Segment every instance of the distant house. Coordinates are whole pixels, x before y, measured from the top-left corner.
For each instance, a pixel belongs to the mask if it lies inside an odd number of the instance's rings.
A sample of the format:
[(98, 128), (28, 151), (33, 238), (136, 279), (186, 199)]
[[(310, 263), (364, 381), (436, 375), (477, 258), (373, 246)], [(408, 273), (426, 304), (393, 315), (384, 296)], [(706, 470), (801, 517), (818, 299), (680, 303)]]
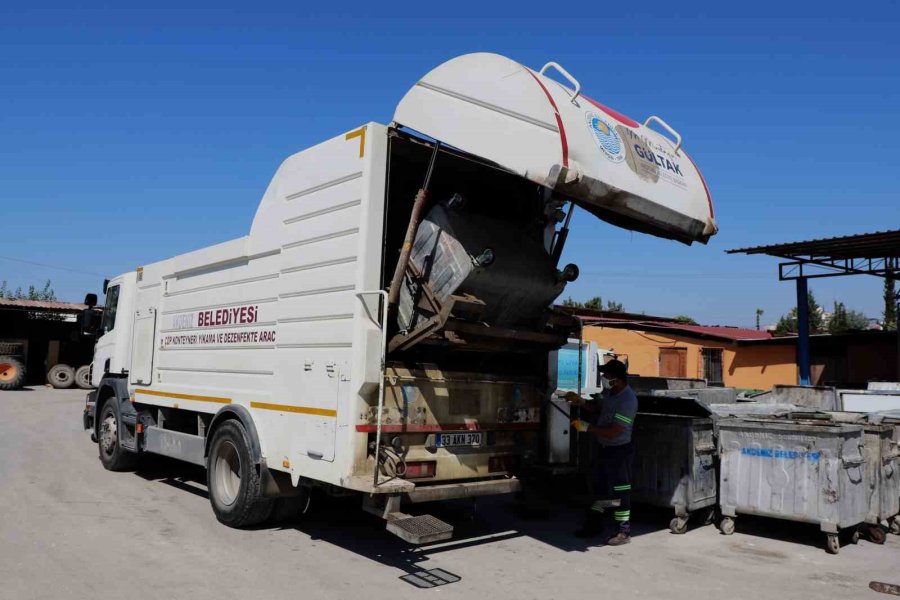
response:
[[(725, 326), (709, 326), (685, 324), (666, 318), (626, 313), (574, 309), (584, 323), (584, 338), (627, 358), (630, 372), (637, 375), (700, 378), (707, 379), (711, 384), (750, 389), (768, 389), (777, 384), (797, 384), (796, 336), (775, 336), (772, 332)], [(897, 380), (897, 333), (870, 330), (836, 335), (815, 335), (811, 337), (813, 384), (864, 387), (868, 380)]]

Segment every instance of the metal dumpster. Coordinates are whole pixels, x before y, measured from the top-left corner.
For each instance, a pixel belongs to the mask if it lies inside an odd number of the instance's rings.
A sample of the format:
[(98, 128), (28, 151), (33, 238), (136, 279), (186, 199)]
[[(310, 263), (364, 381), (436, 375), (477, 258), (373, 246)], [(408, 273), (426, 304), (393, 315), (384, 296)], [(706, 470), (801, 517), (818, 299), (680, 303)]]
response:
[(892, 425), (866, 424), (865, 429), (866, 488), (869, 501), (869, 509), (866, 518), (869, 539), (877, 543), (884, 543), (886, 537), (880, 527), (881, 521), (887, 521), (890, 525), (900, 511), (900, 477), (897, 445), (893, 440), (894, 429)]
[(835, 411), (812, 414), (813, 420), (825, 419), (829, 422), (859, 424), (864, 428), (865, 487), (868, 506), (868, 511), (865, 519), (867, 536), (872, 542), (883, 544), (886, 538), (880, 522), (886, 521), (892, 529), (897, 527), (897, 516), (900, 511), (900, 453), (895, 438), (896, 432), (893, 418), (882, 415), (857, 412)]
[(685, 533), (691, 513), (704, 509), (709, 509), (704, 516), (706, 522), (711, 522), (716, 501), (717, 483), (713, 424), (708, 407), (692, 398), (650, 397), (641, 395), (633, 433), (635, 452), (632, 480), (632, 500), (637, 503), (674, 509), (675, 516), (670, 523), (671, 532), (679, 534)]
[(727, 535), (734, 532), (734, 518), (739, 514), (751, 514), (817, 524), (827, 535), (826, 550), (836, 554), (841, 546), (837, 534), (842, 530), (852, 531), (867, 518), (868, 506), (865, 482), (864, 433), (862, 425), (791, 420), (725, 418), (717, 421), (720, 468), (719, 488), (722, 532)]

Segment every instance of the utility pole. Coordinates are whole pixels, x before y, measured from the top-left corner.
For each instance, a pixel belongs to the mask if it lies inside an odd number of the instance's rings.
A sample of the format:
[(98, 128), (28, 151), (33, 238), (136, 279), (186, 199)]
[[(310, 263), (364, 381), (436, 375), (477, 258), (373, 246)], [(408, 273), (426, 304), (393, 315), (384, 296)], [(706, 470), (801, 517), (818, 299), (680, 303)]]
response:
[(760, 319), (763, 314), (764, 314), (764, 310), (760, 308), (756, 308), (756, 330), (760, 330)]

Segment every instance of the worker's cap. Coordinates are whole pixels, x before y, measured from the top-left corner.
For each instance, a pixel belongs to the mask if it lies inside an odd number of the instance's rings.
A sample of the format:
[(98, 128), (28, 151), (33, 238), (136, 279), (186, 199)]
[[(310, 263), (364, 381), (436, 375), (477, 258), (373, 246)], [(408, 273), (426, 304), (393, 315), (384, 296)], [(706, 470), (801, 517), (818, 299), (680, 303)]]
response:
[(600, 365), (599, 368), (600, 373), (615, 378), (623, 378), (627, 376), (627, 368), (623, 362), (613, 359), (604, 364)]

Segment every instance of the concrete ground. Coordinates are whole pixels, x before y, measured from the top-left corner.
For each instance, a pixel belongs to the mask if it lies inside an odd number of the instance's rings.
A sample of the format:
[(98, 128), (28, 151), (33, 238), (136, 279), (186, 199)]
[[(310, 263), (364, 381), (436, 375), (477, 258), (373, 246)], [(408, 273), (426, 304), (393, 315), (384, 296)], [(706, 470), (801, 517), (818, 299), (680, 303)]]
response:
[[(889, 536), (884, 547), (865, 542), (843, 547), (837, 556), (825, 554), (822, 534), (813, 526), (744, 517), (738, 519), (737, 533), (727, 538), (709, 526), (697, 526), (684, 535), (671, 535), (667, 528), (669, 513), (636, 508), (635, 535), (631, 544), (620, 548), (591, 547), (570, 536), (578, 521), (577, 511), (560, 504), (548, 520), (524, 520), (516, 517), (508, 497), (480, 501), (474, 517), (468, 503), (448, 503), (431, 511), (457, 526), (454, 541), (415, 550), (384, 531), (383, 523), (359, 510), (357, 501), (325, 499), (303, 520), (287, 525), (240, 532), (218, 524), (209, 506), (202, 471), (160, 459), (138, 473), (107, 473), (98, 462), (96, 447), (80, 428), (84, 392), (37, 389), (0, 394), (0, 599), (167, 598), (215, 599), (334, 598), (517, 598), (664, 598), (671, 600), (706, 598), (888, 598), (867, 588), (871, 580), (900, 583), (900, 536)], [(399, 578), (411, 571), (439, 568), (461, 577), (460, 581), (439, 588), (417, 589)]]

